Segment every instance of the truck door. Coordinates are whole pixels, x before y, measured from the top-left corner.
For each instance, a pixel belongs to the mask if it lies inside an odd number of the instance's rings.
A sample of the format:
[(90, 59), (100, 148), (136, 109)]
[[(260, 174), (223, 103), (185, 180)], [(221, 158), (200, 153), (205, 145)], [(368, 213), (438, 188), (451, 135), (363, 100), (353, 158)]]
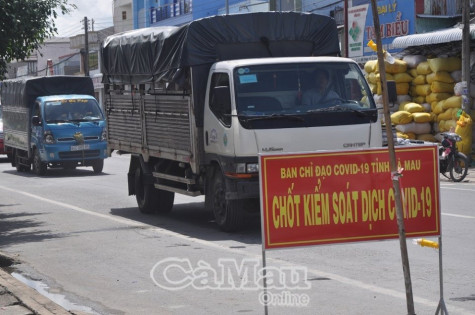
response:
[(234, 144), (232, 130), (232, 96), (230, 86), (229, 74), (227, 73), (218, 72), (212, 74), (208, 91), (207, 104), (209, 104), (205, 111), (204, 125), (205, 141), (205, 152), (221, 155), (234, 156)]
[[(38, 149), (42, 149), (42, 142), (41, 142), (43, 135), (43, 129), (42, 116), (40, 108), (41, 108), (39, 102), (35, 102), (33, 106), (33, 111), (32, 109), (30, 120), (32, 120), (31, 127), (32, 132), (31, 133), (31, 147), (37, 147)], [(33, 123), (33, 120), (37, 121), (39, 123)], [(38, 117), (34, 119), (33, 118), (33, 117)]]

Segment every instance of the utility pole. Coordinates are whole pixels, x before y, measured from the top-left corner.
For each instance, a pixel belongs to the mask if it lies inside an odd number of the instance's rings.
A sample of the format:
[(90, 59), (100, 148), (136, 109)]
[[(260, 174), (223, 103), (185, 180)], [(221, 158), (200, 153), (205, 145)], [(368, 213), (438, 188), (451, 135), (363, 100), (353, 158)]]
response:
[(88, 35), (88, 18), (86, 17), (84, 17), (84, 21), (85, 37), (84, 36), (85, 41), (85, 45), (84, 64), (84, 74), (85, 76), (89, 76), (89, 54)]
[(381, 36), (381, 32), (376, 0), (371, 0), (372, 7), (373, 21), (375, 30), (377, 49), (378, 62), (380, 73), (380, 81), (383, 94), (384, 116), (386, 128), (390, 162), (391, 178), (393, 183), (395, 204), (400, 246), (402, 264), (405, 284), (406, 293), (407, 311), (408, 315), (415, 315), (412, 286), (410, 272), (409, 260), (408, 256), (403, 209), (401, 189), (399, 180), (401, 176), (396, 160), (394, 145), (393, 134), (391, 127), (391, 122), (389, 112), (389, 99), (386, 76), (384, 56), (383, 54)]
[(462, 21), (463, 26), (462, 33), (462, 80), (466, 82), (467, 86), (467, 94), (462, 105), (462, 109), (469, 115), (471, 111), (470, 83), (470, 44), (471, 40), (470, 29), (470, 0), (464, 0), (463, 3), (462, 14), (463, 12)]

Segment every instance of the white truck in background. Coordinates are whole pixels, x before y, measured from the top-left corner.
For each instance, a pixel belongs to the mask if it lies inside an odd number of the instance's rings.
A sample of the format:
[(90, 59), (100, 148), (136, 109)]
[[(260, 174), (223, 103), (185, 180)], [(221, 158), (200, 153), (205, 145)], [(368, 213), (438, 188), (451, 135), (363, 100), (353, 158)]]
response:
[[(375, 103), (366, 81), (358, 65), (352, 60), (339, 57), (339, 44), (336, 24), (332, 18), (314, 14), (287, 12), (264, 12), (257, 13), (209, 17), (191, 22), (181, 27), (159, 27), (136, 30), (111, 36), (105, 40), (101, 48), (103, 80), (105, 87), (104, 105), (108, 123), (107, 130), (109, 154), (114, 150), (132, 154), (128, 174), (128, 194), (135, 195), (140, 211), (166, 213), (172, 210), (175, 192), (192, 196), (205, 195), (205, 206), (213, 211), (217, 223), (223, 231), (236, 231), (247, 222), (246, 212), (259, 210), (259, 183), (258, 154), (381, 147), (383, 140), (381, 123)], [(306, 91), (314, 86), (314, 71), (324, 68), (330, 76), (330, 86), (340, 97), (313, 104), (302, 104), (302, 97)]]

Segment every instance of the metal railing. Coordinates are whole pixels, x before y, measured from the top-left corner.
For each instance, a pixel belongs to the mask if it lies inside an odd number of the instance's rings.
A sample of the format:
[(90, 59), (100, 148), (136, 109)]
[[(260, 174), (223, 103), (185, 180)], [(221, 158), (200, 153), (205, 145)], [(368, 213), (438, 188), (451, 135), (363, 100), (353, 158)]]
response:
[(151, 24), (170, 18), (179, 16), (193, 12), (192, 11), (192, 0), (178, 0), (177, 2), (164, 5), (164, 6), (150, 8), (150, 20)]

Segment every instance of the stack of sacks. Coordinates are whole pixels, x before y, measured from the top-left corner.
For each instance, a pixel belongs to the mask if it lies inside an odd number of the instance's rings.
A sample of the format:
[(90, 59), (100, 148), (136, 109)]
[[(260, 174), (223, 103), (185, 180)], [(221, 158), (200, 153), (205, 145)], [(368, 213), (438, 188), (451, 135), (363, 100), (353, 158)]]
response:
[[(396, 88), (398, 99), (395, 104), (389, 104), (390, 113), (397, 111), (400, 103), (411, 99), (408, 95), (409, 87), (409, 83), (413, 80), (407, 73), (407, 64), (402, 60), (398, 60), (396, 59), (393, 65), (385, 61), (386, 81), (396, 81)], [(370, 86), (371, 90), (374, 95), (374, 98), (377, 105), (383, 105), (382, 91), (381, 87), (379, 69), (377, 59), (366, 62), (364, 69), (366, 73), (366, 77)]]
[(432, 118), (430, 113), (425, 112), (424, 107), (419, 104), (412, 102), (401, 103), (398, 111), (391, 114), (391, 122), (394, 124), (397, 131), (397, 137), (407, 139), (415, 139), (427, 141), (435, 141), (431, 133), (431, 123)]
[(427, 101), (431, 103), (432, 112), (437, 115), (437, 124), (434, 124), (434, 130), (437, 132), (443, 132), (448, 131), (456, 127), (457, 119), (457, 114), (462, 106), (462, 98), (459, 96), (454, 96), (454, 87), (456, 82), (461, 79), (461, 59), (456, 57), (451, 57), (447, 58), (441, 58), (427, 59), (432, 72), (426, 78), (431, 87), (431, 94), (426, 97)]

